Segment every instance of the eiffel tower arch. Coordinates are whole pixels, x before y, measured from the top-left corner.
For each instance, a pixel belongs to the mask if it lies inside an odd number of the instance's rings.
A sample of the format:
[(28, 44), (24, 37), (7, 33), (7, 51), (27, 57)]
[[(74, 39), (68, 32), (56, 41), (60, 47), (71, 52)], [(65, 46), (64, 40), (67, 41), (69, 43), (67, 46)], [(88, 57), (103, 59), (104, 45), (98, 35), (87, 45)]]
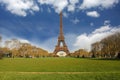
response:
[(55, 49), (53, 53), (58, 56), (68, 56), (69, 55), (69, 51), (67, 46), (65, 42), (65, 38), (63, 33), (63, 29), (62, 18), (62, 11), (60, 14), (60, 32), (59, 33), (57, 45), (56, 44)]

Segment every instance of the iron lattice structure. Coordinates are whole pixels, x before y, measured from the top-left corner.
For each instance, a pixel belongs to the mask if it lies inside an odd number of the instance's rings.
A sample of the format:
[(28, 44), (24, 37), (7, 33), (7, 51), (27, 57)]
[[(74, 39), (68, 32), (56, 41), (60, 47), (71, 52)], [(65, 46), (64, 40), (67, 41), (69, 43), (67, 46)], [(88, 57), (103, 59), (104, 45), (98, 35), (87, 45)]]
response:
[(65, 42), (65, 38), (63, 33), (63, 29), (62, 16), (62, 11), (60, 14), (60, 33), (59, 33), (57, 45), (56, 44), (55, 49), (53, 53), (56, 54), (58, 53), (56, 52), (63, 51), (64, 51), (68, 56), (69, 52), (68, 48)]

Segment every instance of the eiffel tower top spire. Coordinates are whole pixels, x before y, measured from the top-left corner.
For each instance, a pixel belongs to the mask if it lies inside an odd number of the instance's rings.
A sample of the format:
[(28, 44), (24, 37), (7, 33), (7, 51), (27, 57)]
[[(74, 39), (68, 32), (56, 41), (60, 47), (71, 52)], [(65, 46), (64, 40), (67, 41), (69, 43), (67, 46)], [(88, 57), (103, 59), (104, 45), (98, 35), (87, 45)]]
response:
[(61, 41), (64, 40), (64, 36), (63, 29), (63, 24), (62, 17), (62, 13), (61, 11), (59, 17), (60, 15), (60, 30), (58, 39)]
[(63, 28), (62, 17), (62, 12), (60, 12), (60, 36), (63, 36)]

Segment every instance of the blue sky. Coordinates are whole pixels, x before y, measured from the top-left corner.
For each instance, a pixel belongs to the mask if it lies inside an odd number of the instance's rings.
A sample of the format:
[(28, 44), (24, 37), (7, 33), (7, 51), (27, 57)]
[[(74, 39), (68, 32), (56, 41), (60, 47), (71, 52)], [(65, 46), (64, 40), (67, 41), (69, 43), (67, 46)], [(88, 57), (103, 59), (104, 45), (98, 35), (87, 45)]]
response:
[(120, 4), (119, 0), (55, 0), (7, 0), (0, 0), (0, 35), (4, 38), (2, 39), (6, 40), (14, 38), (25, 40), (29, 42), (34, 45), (38, 46), (47, 50), (51, 53), (54, 49), (54, 48), (57, 43), (57, 39), (59, 32), (59, 14), (62, 10), (63, 14), (63, 26), (64, 32), (66, 39), (65, 39), (69, 49), (72, 51), (82, 48), (89, 50), (91, 44), (102, 39), (107, 36), (113, 33), (120, 30)]

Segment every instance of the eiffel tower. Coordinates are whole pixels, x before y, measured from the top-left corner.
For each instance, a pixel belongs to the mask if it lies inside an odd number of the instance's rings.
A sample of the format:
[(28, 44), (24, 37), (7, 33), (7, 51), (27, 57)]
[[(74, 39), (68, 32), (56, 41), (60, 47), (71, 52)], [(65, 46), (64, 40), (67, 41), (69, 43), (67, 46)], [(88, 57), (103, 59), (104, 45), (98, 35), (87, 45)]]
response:
[(60, 32), (58, 37), (58, 41), (54, 51), (53, 53), (56, 55), (58, 55), (59, 52), (64, 52), (59, 54), (61, 55), (62, 57), (62, 55), (65, 56), (69, 55), (69, 51), (67, 46), (65, 42), (64, 33), (63, 35), (63, 30), (62, 17), (62, 11), (60, 14)]

